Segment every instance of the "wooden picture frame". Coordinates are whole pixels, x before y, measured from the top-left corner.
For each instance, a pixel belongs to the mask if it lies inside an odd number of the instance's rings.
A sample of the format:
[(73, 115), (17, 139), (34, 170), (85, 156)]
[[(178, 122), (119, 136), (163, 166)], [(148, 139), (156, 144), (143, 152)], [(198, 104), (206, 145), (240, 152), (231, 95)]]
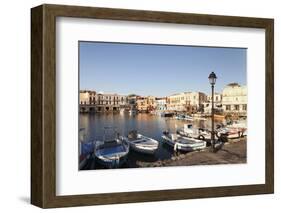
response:
[[(260, 194), (274, 193), (274, 75), (274, 19), (239, 17), (211, 15), (206, 15), (149, 11), (118, 9), (85, 7), (75, 6), (51, 5), (42, 5), (31, 9), (31, 204), (44, 208), (75, 206), (108, 204), (172, 200), (198, 198)], [(266, 145), (265, 154), (266, 158), (265, 179), (265, 184), (200, 188), (163, 190), (97, 194), (58, 196), (56, 194), (56, 66), (56, 17), (88, 18), (118, 20), (185, 24), (238, 27), (257, 28), (265, 29), (266, 39), (266, 59), (266, 117), (265, 121), (266, 127)]]

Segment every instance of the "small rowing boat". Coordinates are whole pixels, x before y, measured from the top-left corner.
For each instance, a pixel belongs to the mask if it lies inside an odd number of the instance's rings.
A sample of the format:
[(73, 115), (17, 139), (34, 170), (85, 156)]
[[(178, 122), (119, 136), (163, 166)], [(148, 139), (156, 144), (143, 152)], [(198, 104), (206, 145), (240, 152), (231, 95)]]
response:
[[(95, 145), (94, 154), (99, 163), (108, 168), (117, 168), (119, 167), (126, 162), (128, 153), (129, 153), (129, 144), (121, 137), (119, 137), (119, 135), (116, 131), (116, 130), (111, 127), (105, 127), (104, 134), (104, 139), (101, 141), (95, 141)], [(114, 133), (115, 137), (110, 139), (106, 139), (106, 136), (105, 136), (108, 131), (114, 131)]]
[(128, 136), (123, 139), (128, 142), (130, 146), (131, 149), (137, 152), (143, 153), (146, 154), (154, 154), (158, 148), (159, 143), (158, 141), (148, 137), (141, 134), (137, 133), (137, 131), (133, 131), (129, 132)]

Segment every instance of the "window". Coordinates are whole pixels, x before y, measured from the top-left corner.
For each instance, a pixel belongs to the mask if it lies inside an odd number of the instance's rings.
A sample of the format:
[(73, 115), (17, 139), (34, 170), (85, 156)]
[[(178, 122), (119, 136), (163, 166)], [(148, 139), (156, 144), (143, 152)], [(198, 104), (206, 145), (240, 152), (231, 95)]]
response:
[(245, 103), (243, 106), (243, 110), (247, 111), (245, 110), (247, 110), (247, 105)]
[(235, 110), (238, 111), (239, 109), (239, 105), (235, 105)]
[(226, 110), (229, 110), (227, 111), (231, 110), (231, 106), (230, 105), (226, 105)]

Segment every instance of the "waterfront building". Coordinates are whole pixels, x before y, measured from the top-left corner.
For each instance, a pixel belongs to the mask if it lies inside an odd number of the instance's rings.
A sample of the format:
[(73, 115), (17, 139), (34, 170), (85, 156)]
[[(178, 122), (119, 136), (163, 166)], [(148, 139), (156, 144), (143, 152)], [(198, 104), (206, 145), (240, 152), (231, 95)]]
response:
[(128, 98), (124, 95), (114, 94), (106, 94), (100, 93), (96, 95), (95, 109), (96, 112), (101, 112), (114, 111), (118, 111), (121, 109), (126, 107), (127, 99)]
[(148, 112), (154, 111), (156, 108), (156, 97), (154, 96), (148, 96), (147, 98), (148, 108)]
[(246, 86), (242, 86), (237, 83), (230, 83), (223, 89), (222, 96), (222, 106), (225, 114), (226, 113), (236, 113), (239, 115), (246, 115), (247, 109), (247, 88)]
[(185, 112), (194, 113), (198, 111), (202, 111), (203, 109), (203, 103), (207, 100), (207, 96), (204, 93), (200, 92), (181, 92), (183, 93), (178, 93), (167, 97), (167, 109), (171, 111)]
[(118, 111), (121, 109), (126, 107), (127, 101), (127, 96), (123, 95), (115, 94), (111, 94), (97, 93), (94, 91), (80, 91), (80, 96), (79, 94), (80, 100), (80, 112), (103, 112)]
[(129, 94), (127, 97), (127, 102), (126, 109), (129, 110), (136, 110), (137, 108), (137, 99), (139, 96), (135, 94)]
[(156, 108), (156, 98), (153, 96), (148, 96), (146, 97), (137, 97), (137, 110), (140, 112), (150, 112), (155, 110)]
[(95, 97), (96, 93), (95, 91), (85, 90), (81, 91), (80, 90), (79, 97), (79, 101), (80, 105), (90, 105), (92, 101), (93, 98)]
[(137, 97), (136, 104), (137, 111), (142, 112), (147, 112), (148, 106), (147, 102), (147, 98), (145, 97)]
[[(222, 100), (222, 94), (220, 93), (214, 93), (214, 103), (216, 103), (221, 104)], [(212, 95), (208, 95), (207, 97), (207, 101), (211, 102), (212, 100)]]
[[(222, 94), (220, 93), (214, 93), (214, 109), (216, 113), (219, 113), (223, 111), (222, 104)], [(207, 114), (211, 113), (212, 107), (212, 95), (208, 95), (207, 97), (207, 101), (203, 103), (204, 109), (204, 113), (208, 113)]]
[(163, 98), (155, 98), (156, 107), (156, 111), (163, 111), (167, 110), (167, 98), (165, 97), (161, 97)]

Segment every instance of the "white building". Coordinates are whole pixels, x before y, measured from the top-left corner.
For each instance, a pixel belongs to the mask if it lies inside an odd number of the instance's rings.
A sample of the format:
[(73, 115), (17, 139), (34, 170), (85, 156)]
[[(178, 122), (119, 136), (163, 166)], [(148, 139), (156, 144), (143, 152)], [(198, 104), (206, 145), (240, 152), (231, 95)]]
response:
[(235, 112), (241, 114), (246, 114), (247, 110), (247, 87), (245, 86), (240, 86), (239, 84), (235, 83), (230, 83), (232, 84), (228, 84), (223, 90), (222, 95), (222, 106), (225, 113), (232, 112), (232, 113)]
[[(214, 93), (214, 108), (215, 112), (221, 112), (223, 111), (222, 104), (222, 94), (218, 93)], [(211, 113), (212, 107), (212, 95), (208, 95), (207, 97), (207, 101), (203, 103), (204, 107), (204, 113)]]
[(97, 112), (104, 111), (117, 111), (121, 109), (121, 108), (125, 108), (127, 102), (127, 98), (125, 95), (113, 94), (108, 94), (98, 93), (95, 98), (95, 100), (94, 104)]
[(166, 98), (157, 98), (155, 99), (156, 105), (156, 110), (159, 111), (163, 111), (167, 109), (167, 103)]
[(181, 92), (183, 93), (179, 93), (169, 96), (167, 100), (167, 109), (170, 110), (174, 111), (178, 111), (195, 112), (203, 108), (203, 103), (207, 100), (207, 96), (204, 93), (200, 92)]
[(127, 103), (127, 96), (123, 95), (115, 94), (111, 94), (97, 93), (94, 91), (80, 91), (79, 99), (80, 107), (80, 111), (83, 112), (101, 112), (114, 111), (118, 111), (122, 108), (125, 108)]
[[(218, 103), (218, 104), (222, 102), (222, 94), (218, 93), (214, 93), (214, 103)], [(212, 95), (208, 95), (207, 98), (207, 99), (210, 103), (212, 100)]]

